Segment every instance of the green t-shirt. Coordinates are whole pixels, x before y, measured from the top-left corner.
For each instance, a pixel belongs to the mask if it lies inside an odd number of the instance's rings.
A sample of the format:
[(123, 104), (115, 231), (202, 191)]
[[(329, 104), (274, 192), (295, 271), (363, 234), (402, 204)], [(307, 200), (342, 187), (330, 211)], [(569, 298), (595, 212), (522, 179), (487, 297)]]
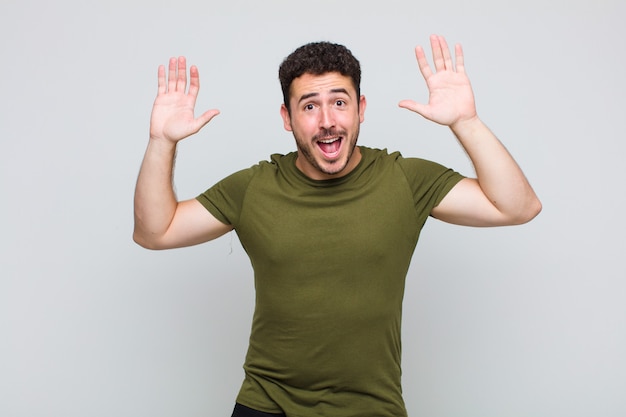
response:
[(236, 402), (260, 411), (285, 414), (290, 417), (334, 416), (400, 417), (406, 415), (401, 386), (401, 315), (406, 273), (421, 230), (432, 209), (463, 176), (434, 162), (413, 158), (404, 158), (398, 153), (361, 147), (362, 159), (353, 171), (339, 179), (316, 181), (305, 176), (295, 166), (296, 153), (273, 155), (270, 160), (228, 176), (197, 198), (219, 220), (234, 227), (251, 261), (255, 276), (256, 302), (249, 347), (244, 366), (245, 378)]

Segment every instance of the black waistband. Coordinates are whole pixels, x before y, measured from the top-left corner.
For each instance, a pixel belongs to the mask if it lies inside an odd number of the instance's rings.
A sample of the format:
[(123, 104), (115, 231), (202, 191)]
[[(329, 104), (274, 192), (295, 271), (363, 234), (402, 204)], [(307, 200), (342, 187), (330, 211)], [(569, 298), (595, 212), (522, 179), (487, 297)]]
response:
[(232, 416), (233, 417), (286, 417), (285, 414), (278, 413), (278, 414), (273, 413), (269, 413), (258, 411), (240, 404), (236, 402)]

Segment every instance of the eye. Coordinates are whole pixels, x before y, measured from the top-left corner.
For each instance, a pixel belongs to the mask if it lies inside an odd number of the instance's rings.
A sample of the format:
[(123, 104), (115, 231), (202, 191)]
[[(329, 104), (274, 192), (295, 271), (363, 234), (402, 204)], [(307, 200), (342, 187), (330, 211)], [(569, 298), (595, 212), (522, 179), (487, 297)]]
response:
[(336, 102), (336, 106), (341, 107), (345, 106), (346, 104), (347, 103), (343, 100), (337, 100)]
[(314, 105), (312, 104), (308, 104), (304, 106), (304, 110), (306, 111), (310, 111), (314, 109)]

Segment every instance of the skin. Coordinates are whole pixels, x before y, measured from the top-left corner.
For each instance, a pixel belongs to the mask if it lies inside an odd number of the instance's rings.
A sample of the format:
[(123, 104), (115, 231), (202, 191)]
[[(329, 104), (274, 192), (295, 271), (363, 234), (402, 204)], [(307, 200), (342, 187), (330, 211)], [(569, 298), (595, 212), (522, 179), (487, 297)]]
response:
[[(415, 47), (416, 62), (429, 90), (428, 104), (403, 99), (398, 106), (414, 112), (433, 122), (449, 127), (472, 161), (478, 177), (461, 180), (431, 213), (434, 217), (450, 223), (472, 226), (498, 226), (522, 224), (531, 220), (541, 211), (541, 204), (520, 168), (502, 144), (478, 117), (472, 89), (465, 71), (463, 51), (460, 45), (456, 45), (454, 62), (444, 37), (431, 35), (430, 42), (433, 55), (434, 71), (430, 66), (422, 46)], [(139, 245), (152, 249), (163, 249), (194, 245), (214, 239), (232, 230), (232, 226), (223, 224), (212, 216), (196, 199), (178, 201), (173, 189), (172, 180), (176, 146), (179, 141), (196, 133), (218, 114), (219, 110), (210, 110), (195, 118), (194, 110), (199, 88), (199, 75), (196, 67), (190, 67), (188, 83), (185, 57), (170, 59), (168, 70), (160, 66), (158, 72), (158, 92), (153, 108), (150, 125), (150, 137), (138, 178), (135, 193), (135, 226), (133, 238)], [(349, 80), (337, 73), (329, 73), (318, 76), (306, 74), (293, 81), (291, 88), (291, 115), (283, 104), (280, 111), (285, 129), (293, 132), (298, 152), (296, 166), (311, 179), (330, 179), (346, 175), (357, 166), (361, 156), (356, 144), (366, 105), (364, 96), (358, 97)], [(340, 141), (334, 145), (321, 145), (319, 140)]]

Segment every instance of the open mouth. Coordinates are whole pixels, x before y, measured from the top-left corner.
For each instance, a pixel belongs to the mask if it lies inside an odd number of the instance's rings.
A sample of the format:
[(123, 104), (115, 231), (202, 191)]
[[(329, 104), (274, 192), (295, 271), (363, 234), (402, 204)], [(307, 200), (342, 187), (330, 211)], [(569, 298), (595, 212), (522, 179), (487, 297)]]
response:
[(322, 139), (318, 140), (317, 143), (318, 147), (326, 158), (331, 159), (337, 157), (340, 151), (343, 137), (332, 137), (334, 138)]

